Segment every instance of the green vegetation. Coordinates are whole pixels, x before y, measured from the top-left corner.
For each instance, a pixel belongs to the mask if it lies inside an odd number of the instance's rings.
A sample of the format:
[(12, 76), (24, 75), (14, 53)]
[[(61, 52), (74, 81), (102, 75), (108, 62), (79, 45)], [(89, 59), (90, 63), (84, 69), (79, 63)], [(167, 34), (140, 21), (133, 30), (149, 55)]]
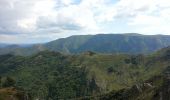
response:
[[(0, 56), (0, 76), (6, 77), (4, 82), (1, 82), (3, 87), (6, 88), (10, 87), (10, 86), (19, 88), (27, 93), (31, 96), (33, 100), (37, 99), (44, 100), (72, 99), (74, 100), (77, 99), (91, 99), (91, 100), (95, 99), (97, 100), (101, 98), (106, 98), (104, 100), (110, 99), (117, 98), (116, 100), (126, 100), (123, 98), (129, 98), (129, 100), (135, 100), (141, 97), (145, 97), (144, 100), (152, 100), (147, 98), (153, 98), (153, 96), (160, 91), (166, 91), (161, 89), (168, 85), (164, 79), (168, 74), (164, 75), (164, 73), (169, 73), (168, 68), (169, 70), (170, 61), (169, 63), (170, 57), (169, 53), (170, 48), (166, 48), (157, 52), (150, 55), (138, 55), (116, 54), (101, 54), (88, 51), (81, 54), (71, 55), (66, 55), (56, 52), (46, 51), (40, 52), (31, 56), (26, 56), (26, 57), (10, 55), (4, 55)], [(154, 88), (149, 88), (145, 89), (145, 86), (154, 86)], [(159, 75), (161, 77), (154, 78)], [(142, 92), (138, 91), (142, 90)]]
[(30, 100), (31, 99), (29, 95), (30, 94), (28, 94), (22, 89), (18, 89), (20, 88), (16, 87), (15, 80), (13, 78), (9, 77), (0, 77), (0, 100)]
[(107, 54), (114, 53), (114, 54), (117, 53), (136, 54), (146, 54), (151, 53), (164, 47), (170, 46), (170, 36), (166, 35), (149, 35), (131, 34), (100, 34), (96, 35), (84, 35), (70, 36), (72, 37), (58, 39), (44, 44), (38, 44), (30, 46), (23, 46), (13, 45), (1, 48), (0, 49), (0, 55), (5, 54), (12, 53), (10, 54), (26, 56), (38, 53), (40, 51), (46, 51), (44, 50), (55, 51), (60, 52), (66, 54), (77, 54), (88, 51), (94, 51), (94, 52)]

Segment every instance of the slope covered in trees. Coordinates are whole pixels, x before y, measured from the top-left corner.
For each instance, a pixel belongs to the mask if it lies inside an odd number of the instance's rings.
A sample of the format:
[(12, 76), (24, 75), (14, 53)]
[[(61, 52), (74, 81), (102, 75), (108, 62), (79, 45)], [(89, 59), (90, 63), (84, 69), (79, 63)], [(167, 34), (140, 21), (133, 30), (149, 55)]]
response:
[(170, 46), (170, 36), (166, 35), (149, 35), (131, 34), (100, 34), (96, 35), (84, 35), (70, 36), (72, 37), (58, 39), (44, 44), (39, 44), (26, 46), (22, 46), (14, 45), (3, 48), (0, 48), (0, 54), (7, 54), (9, 53), (17, 55), (29, 55), (38, 53), (38, 52), (47, 50), (51, 51), (55, 51), (63, 53), (72, 54), (78, 54), (87, 51), (91, 51), (101, 53), (117, 53), (136, 54), (140, 54), (140, 53), (144, 54), (153, 52), (164, 47)]
[[(154, 93), (158, 92), (159, 94), (159, 89), (162, 89), (166, 83), (167, 82), (161, 81), (162, 77), (157, 81), (153, 77), (160, 76), (164, 73), (169, 73), (165, 71), (169, 68), (170, 62), (170, 48), (165, 48), (161, 50), (152, 54), (146, 56), (142, 55), (113, 54), (101, 54), (88, 51), (80, 54), (72, 55), (67, 55), (56, 52), (44, 51), (34, 55), (25, 57), (21, 56), (16, 56), (8, 54), (9, 55), (0, 55), (0, 74), (3, 78), (7, 76), (12, 78), (16, 81), (15, 86), (25, 91), (30, 94), (33, 99), (49, 100), (66, 99), (81, 99), (85, 98), (89, 99), (102, 98), (109, 97), (110, 99), (117, 98), (121, 98), (124, 93), (131, 96), (131, 91), (133, 91), (133, 87), (136, 86), (142, 88), (143, 84), (149, 80), (153, 80), (152, 84), (156, 84), (156, 88), (144, 91), (139, 94), (133, 93), (134, 98), (138, 98), (138, 97), (142, 96), (141, 93), (152, 93), (154, 90)], [(150, 81), (147, 83), (153, 86)], [(107, 93), (109, 95), (103, 95)], [(124, 98), (119, 100), (125, 100)]]

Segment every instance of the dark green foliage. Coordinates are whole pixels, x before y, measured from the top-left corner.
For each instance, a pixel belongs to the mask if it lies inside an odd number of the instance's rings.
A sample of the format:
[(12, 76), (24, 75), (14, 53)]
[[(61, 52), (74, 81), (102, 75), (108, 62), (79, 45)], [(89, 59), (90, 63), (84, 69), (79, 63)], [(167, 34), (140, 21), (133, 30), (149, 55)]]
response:
[(2, 77), (0, 75), (0, 87), (2, 87)]
[(145, 59), (144, 55), (140, 55), (142, 54), (138, 55), (135, 55), (131, 56), (128, 58), (124, 59), (124, 61), (126, 64), (130, 64), (137, 65), (142, 64), (144, 61), (144, 57)]
[(114, 71), (113, 67), (109, 67), (107, 70), (107, 71), (109, 74), (113, 72), (114, 72)]
[[(169, 70), (169, 60), (167, 57), (169, 53), (166, 55), (168, 49), (161, 53), (155, 53), (152, 55), (145, 56), (143, 55), (135, 55), (113, 54), (107, 54), (107, 55), (90, 52), (85, 53), (77, 55), (65, 55), (58, 52), (44, 51), (34, 55), (25, 57), (9, 55), (4, 55), (0, 56), (0, 76), (7, 76), (11, 77), (15, 79), (14, 81), (10, 78), (5, 78), (5, 81), (0, 83), (5, 83), (5, 87), (9, 86), (15, 86), (22, 89), (31, 95), (35, 99), (46, 100), (71, 99), (92, 98), (96, 98), (100, 97), (104, 100), (108, 100), (114, 97), (118, 100), (126, 100), (124, 98), (130, 97), (130, 100), (137, 100), (138, 97), (143, 96), (143, 94), (141, 95), (138, 90), (146, 91), (146, 95), (144, 91), (144, 94), (147, 98), (147, 94), (151, 95), (151, 96), (155, 94), (155, 90), (159, 90), (162, 83), (162, 78), (157, 79), (153, 77), (160, 74), (166, 70)], [(148, 83), (157, 87), (145, 89), (145, 82), (150, 82)], [(158, 81), (146, 81), (152, 78)], [(101, 94), (109, 93), (105, 95), (101, 95)], [(15, 81), (17, 83), (14, 85)], [(148, 94), (153, 92), (153, 94)], [(135, 96), (132, 95), (135, 94)]]
[(15, 81), (15, 80), (10, 77), (6, 77), (3, 83), (2, 82), (2, 87), (10, 87), (14, 86), (16, 82)]
[(61, 99), (69, 99), (78, 97), (86, 95), (87, 88), (85, 87), (87, 87), (86, 82), (87, 84), (86, 79), (87, 81), (86, 77), (86, 73), (82, 70), (78, 68), (71, 68), (67, 67), (66, 69), (62, 69), (62, 71), (58, 72), (54, 72), (55, 77), (54, 78), (48, 85), (48, 94), (47, 98), (49, 99), (49, 98), (54, 100)]
[[(5, 71), (5, 74), (1, 72), (1, 75), (9, 75), (13, 76), (16, 80), (16, 86), (22, 88), (31, 94), (34, 98), (38, 98), (43, 99), (45, 98), (50, 100), (50, 99), (54, 100), (58, 99), (62, 99), (75, 98), (87, 95), (91, 94), (90, 93), (87, 87), (88, 87), (86, 75), (86, 71), (84, 67), (76, 67), (72, 66), (67, 56), (65, 56), (57, 52), (53, 52), (45, 51), (29, 57), (25, 57), (21, 58), (16, 56), (16, 57), (5, 59), (8, 64), (4, 64), (4, 62), (1, 62), (1, 64), (2, 68), (6, 68), (7, 69), (1, 69), (0, 71)], [(6, 84), (3, 84), (4, 87), (13, 86), (13, 81), (9, 78), (7, 76), (5, 83)], [(15, 66), (15, 62), (18, 65), (14, 68), (9, 67), (12, 65)], [(16, 62), (21, 62), (19, 63)]]
[(124, 60), (126, 64), (130, 64), (131, 63), (131, 59), (126, 59)]
[(0, 58), (0, 73), (2, 74), (7, 72), (8, 70), (9, 72), (9, 68), (11, 70), (15, 70), (15, 68), (19, 66), (24, 60), (24, 57), (17, 56), (17, 57), (14, 56), (10, 54), (6, 54), (8, 55), (1, 55)]
[(132, 56), (131, 59), (131, 63), (135, 65), (139, 64), (138, 63), (137, 58), (134, 56)]
[(93, 95), (97, 94), (95, 93), (100, 91), (99, 88), (96, 83), (94, 76), (93, 76), (91, 80), (89, 82), (89, 89), (90, 93), (92, 93)]

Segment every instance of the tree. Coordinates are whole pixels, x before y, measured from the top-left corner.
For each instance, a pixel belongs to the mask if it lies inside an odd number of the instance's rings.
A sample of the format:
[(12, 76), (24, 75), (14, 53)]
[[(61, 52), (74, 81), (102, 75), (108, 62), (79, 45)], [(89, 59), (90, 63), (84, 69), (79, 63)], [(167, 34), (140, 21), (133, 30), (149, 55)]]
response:
[(109, 67), (107, 70), (107, 74), (108, 72), (109, 74), (113, 72), (114, 71), (113, 67)]
[(0, 87), (2, 87), (2, 77), (0, 75)]
[(15, 80), (10, 77), (6, 77), (2, 85), (2, 87), (8, 87), (16, 85), (15, 84)]

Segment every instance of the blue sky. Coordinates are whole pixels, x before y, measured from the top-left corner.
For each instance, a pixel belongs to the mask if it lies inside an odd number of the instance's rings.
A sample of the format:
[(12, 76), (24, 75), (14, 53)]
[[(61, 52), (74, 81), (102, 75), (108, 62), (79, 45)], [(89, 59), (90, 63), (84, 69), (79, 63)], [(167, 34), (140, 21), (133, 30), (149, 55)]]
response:
[(73, 35), (84, 35), (88, 34), (109, 33), (138, 33), (147, 35), (154, 34), (166, 34), (170, 35), (170, 4), (169, 0), (0, 0), (0, 43), (37, 43), (51, 41), (59, 38), (66, 37)]

